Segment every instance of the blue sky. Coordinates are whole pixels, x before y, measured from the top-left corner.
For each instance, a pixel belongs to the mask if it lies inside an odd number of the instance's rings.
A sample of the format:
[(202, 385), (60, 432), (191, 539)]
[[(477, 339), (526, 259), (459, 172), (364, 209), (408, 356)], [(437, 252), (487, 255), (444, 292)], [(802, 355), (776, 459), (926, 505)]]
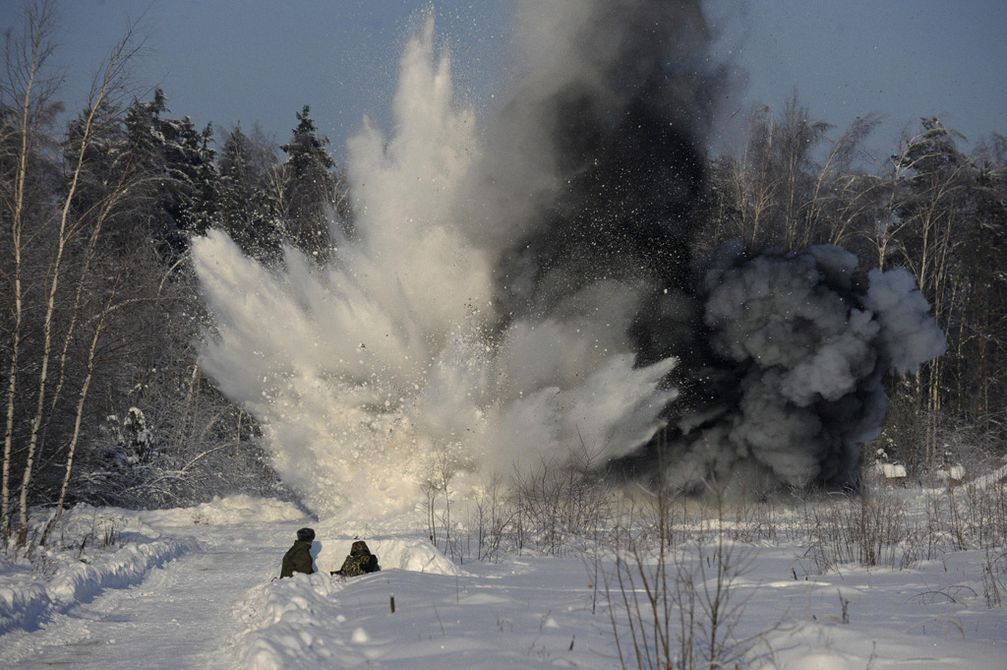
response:
[[(430, 3), (423, 0), (67, 0), (60, 4), (60, 49), (55, 62), (68, 79), (62, 96), (71, 110), (81, 106), (91, 72), (130, 18), (141, 18), (141, 33), (146, 36), (146, 54), (134, 65), (135, 94), (146, 98), (156, 84), (165, 88), (173, 114), (191, 116), (199, 126), (211, 120), (218, 128), (258, 122), (280, 142), (286, 139), (302, 104), (310, 104), (319, 128), (332, 139), (336, 155), (366, 113), (386, 124), (399, 50), (414, 19)], [(901, 131), (913, 128), (920, 116), (937, 114), (972, 140), (994, 131), (1007, 133), (1007, 3), (991, 0), (940, 1), (936, 0), (772, 0), (741, 2), (714, 0), (710, 4), (711, 23), (720, 35), (716, 56), (728, 62), (743, 85), (725, 96), (724, 110), (745, 112), (755, 100), (778, 108), (795, 89), (815, 117), (843, 126), (857, 116), (876, 111), (886, 118), (871, 144), (880, 155), (893, 150)], [(509, 29), (509, 0), (441, 0), (434, 3), (440, 36), (453, 50), (459, 83), (477, 108), (493, 91)], [(0, 26), (10, 26), (18, 19), (19, 0), (0, 0)], [(719, 142), (731, 142), (736, 135), (727, 128)]]
[(748, 84), (743, 93), (745, 100), (757, 99), (778, 108), (794, 89), (816, 117), (844, 127), (857, 116), (876, 111), (886, 118), (872, 142), (883, 151), (892, 152), (903, 129), (916, 130), (919, 117), (936, 115), (974, 141), (992, 132), (1007, 133), (1007, 3), (997, 0), (768, 0), (748, 3), (739, 11), (737, 3), (717, 2), (714, 14), (728, 15), (719, 47), (723, 53), (734, 50), (739, 68), (747, 71)]

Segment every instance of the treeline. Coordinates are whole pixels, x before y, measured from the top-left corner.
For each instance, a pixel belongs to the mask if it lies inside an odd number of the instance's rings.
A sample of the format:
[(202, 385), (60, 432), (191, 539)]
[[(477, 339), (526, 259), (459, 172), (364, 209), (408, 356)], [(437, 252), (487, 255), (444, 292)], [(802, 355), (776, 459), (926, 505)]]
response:
[(794, 97), (778, 113), (760, 107), (749, 117), (747, 142), (737, 154), (712, 161), (704, 243), (741, 238), (751, 251), (772, 247), (792, 248), (825, 243), (841, 245), (857, 253), (864, 270), (902, 265), (914, 273), (948, 339), (948, 353), (890, 390), (893, 405), (879, 447), (910, 467), (910, 472), (921, 478), (954, 462), (978, 463), (981, 457), (1002, 453), (1007, 439), (1007, 152), (1007, 138), (996, 134), (967, 153), (962, 147), (966, 139), (936, 118), (924, 118), (913, 135), (904, 137), (894, 153), (879, 160), (870, 158), (862, 146), (880, 120), (873, 116), (860, 117), (834, 140), (828, 123), (813, 119)]
[(60, 128), (59, 85), (48, 64), (53, 52), (54, 3), (42, 0), (28, 5), (22, 24), (6, 36), (6, 77), (0, 90), (0, 283), (0, 374), (3, 450), (0, 522), (4, 535), (26, 542), (28, 505), (55, 502), (56, 518), (64, 504), (77, 500), (133, 506), (177, 504), (235, 490), (274, 492), (279, 486), (258, 445), (258, 429), (251, 417), (220, 395), (199, 373), (196, 346), (206, 320), (188, 255), (190, 240), (213, 226), (225, 229), (249, 255), (275, 262), (284, 242), (324, 257), (331, 219), (349, 220), (343, 182), (305, 105), (298, 114), (289, 142), (278, 147), (255, 128), (249, 134), (239, 126), (221, 134), (172, 114), (165, 92), (157, 89), (148, 100), (131, 97), (123, 83), (135, 48), (131, 33), (116, 45), (98, 71), (85, 108)]

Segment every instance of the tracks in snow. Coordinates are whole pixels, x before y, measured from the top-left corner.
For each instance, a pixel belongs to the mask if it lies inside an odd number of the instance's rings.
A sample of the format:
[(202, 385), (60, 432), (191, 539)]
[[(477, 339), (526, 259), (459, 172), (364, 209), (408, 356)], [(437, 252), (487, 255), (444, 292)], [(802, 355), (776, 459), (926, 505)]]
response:
[(254, 529), (238, 526), (192, 526), (178, 529), (179, 534), (195, 535), (204, 548), (153, 570), (143, 582), (128, 589), (109, 589), (89, 603), (81, 604), (53, 617), (39, 632), (17, 631), (1, 638), (7, 668), (61, 667), (133, 670), (138, 667), (227, 668), (237, 667), (231, 643), (241, 624), (234, 610), (252, 587), (276, 576), (282, 551), (278, 551), (299, 523), (263, 524)]

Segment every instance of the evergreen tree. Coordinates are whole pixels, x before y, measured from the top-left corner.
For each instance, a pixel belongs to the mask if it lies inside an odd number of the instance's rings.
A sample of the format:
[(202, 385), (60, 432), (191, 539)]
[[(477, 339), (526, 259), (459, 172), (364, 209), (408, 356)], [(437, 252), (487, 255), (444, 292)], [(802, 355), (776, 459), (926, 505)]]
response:
[(127, 135), (125, 160), (143, 175), (146, 186), (140, 195), (145, 201), (141, 216), (162, 257), (170, 258), (185, 250), (190, 235), (204, 233), (212, 218), (216, 199), (216, 169), (214, 163), (214, 151), (208, 146), (213, 134), (209, 125), (200, 133), (189, 118), (173, 119), (162, 116), (168, 110), (163, 90), (157, 89), (151, 102), (134, 101), (127, 111), (125, 122)]
[(316, 253), (326, 248), (328, 220), (335, 207), (336, 199), (336, 180), (331, 171), (334, 164), (325, 147), (329, 142), (328, 138), (318, 135), (314, 122), (310, 117), (309, 106), (305, 105), (297, 117), (299, 122), (293, 133), (291, 141), (281, 147), (288, 157), (284, 167), (284, 183), (283, 194), (290, 241), (306, 251)]
[(218, 170), (219, 180), (218, 221), (245, 253), (262, 260), (273, 260), (279, 251), (282, 233), (278, 204), (267, 186), (268, 173), (270, 162), (275, 160), (268, 148), (256, 143), (244, 133), (239, 125), (227, 136), (222, 149)]
[[(125, 130), (121, 122), (122, 110), (104, 100), (99, 107), (93, 122), (89, 144), (85, 149), (84, 164), (73, 208), (78, 212), (86, 212), (95, 207), (113, 186), (124, 170), (119, 159), (124, 148), (126, 139)], [(85, 121), (83, 113), (69, 123), (66, 141), (63, 146), (64, 164), (71, 164), (79, 153)]]

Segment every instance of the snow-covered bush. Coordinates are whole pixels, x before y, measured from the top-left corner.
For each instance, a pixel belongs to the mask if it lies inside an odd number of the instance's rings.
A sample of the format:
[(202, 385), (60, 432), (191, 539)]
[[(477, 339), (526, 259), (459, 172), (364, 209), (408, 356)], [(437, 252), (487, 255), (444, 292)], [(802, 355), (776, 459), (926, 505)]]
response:
[(77, 500), (136, 508), (178, 506), (208, 501), (214, 497), (239, 492), (275, 497), (291, 498), (271, 470), (260, 444), (261, 437), (256, 424), (247, 414), (229, 402), (204, 380), (196, 367), (190, 367), (186, 378), (181, 378), (170, 369), (152, 370), (146, 383), (136, 385), (130, 395), (131, 404), (120, 421), (118, 414), (107, 415), (96, 438), (85, 453), (73, 492)]
[(904, 568), (921, 558), (932, 558), (919, 555), (920, 532), (908, 515), (902, 499), (894, 492), (881, 487), (869, 493), (864, 492), (860, 495), (832, 496), (819, 503), (806, 505), (804, 522), (810, 545), (809, 553), (818, 571), (825, 572), (843, 564), (856, 563), (869, 566), (882, 565), (895, 569)]

